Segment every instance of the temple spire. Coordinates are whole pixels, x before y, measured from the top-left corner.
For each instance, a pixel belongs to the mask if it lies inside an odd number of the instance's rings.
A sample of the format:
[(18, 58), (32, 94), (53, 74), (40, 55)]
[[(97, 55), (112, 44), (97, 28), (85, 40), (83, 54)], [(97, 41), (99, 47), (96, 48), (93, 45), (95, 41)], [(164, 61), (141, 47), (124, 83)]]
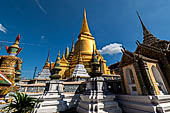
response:
[(59, 49), (56, 61), (54, 65), (54, 67), (59, 66), (60, 66), (60, 51)]
[(46, 62), (50, 62), (49, 61), (50, 50), (49, 48), (48, 56)]
[(63, 52), (62, 59), (65, 59), (64, 50)]
[(71, 52), (74, 52), (74, 32), (73, 34), (73, 38), (72, 45)]
[(49, 69), (49, 60), (50, 50), (49, 48), (48, 56), (44, 66), (43, 69)]
[(65, 54), (66, 60), (68, 58), (69, 54), (69, 47), (67, 46)]
[(80, 34), (84, 34), (88, 35), (92, 36), (91, 35), (88, 25), (86, 15), (86, 11), (84, 7), (84, 14), (83, 21), (81, 29)]
[(56, 61), (56, 64), (60, 59), (60, 51), (59, 49)]
[(137, 15), (141, 23), (143, 30), (143, 34), (145, 38), (146, 36), (151, 34), (149, 31), (149, 29), (148, 31), (144, 24), (138, 12), (137, 11)]
[(145, 26), (138, 12), (137, 11), (137, 15), (141, 23), (143, 30), (143, 38), (144, 36), (143, 44), (150, 45), (151, 45), (157, 41), (159, 41), (159, 39), (153, 36)]

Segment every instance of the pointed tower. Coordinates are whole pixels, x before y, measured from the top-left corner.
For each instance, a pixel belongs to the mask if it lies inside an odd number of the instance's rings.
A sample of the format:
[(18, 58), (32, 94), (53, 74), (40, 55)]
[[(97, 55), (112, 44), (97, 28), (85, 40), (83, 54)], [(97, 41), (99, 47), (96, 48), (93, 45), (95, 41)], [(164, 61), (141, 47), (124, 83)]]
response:
[[(93, 51), (96, 51), (96, 45), (95, 40), (91, 33), (90, 32), (89, 27), (87, 21), (86, 12), (84, 8), (84, 12), (82, 25), (79, 36), (78, 35), (78, 39), (76, 43), (75, 42), (74, 54), (71, 60), (70, 65), (70, 74), (72, 74), (77, 64), (81, 63), (86, 69), (88, 73), (92, 71), (91, 65), (92, 59)], [(108, 74), (109, 72), (109, 70), (107, 66), (104, 67), (104, 74)], [(107, 61), (103, 60), (101, 61), (104, 63), (104, 66), (106, 62)], [(99, 58), (100, 60), (102, 56), (100, 54)]]
[(16, 37), (15, 43), (9, 47), (7, 45), (6, 48), (7, 53), (11, 56), (17, 56), (19, 54), (22, 49), (23, 48), (19, 48), (19, 46), (20, 34)]
[(62, 59), (61, 57), (60, 64), (63, 65), (67, 66), (68, 64), (68, 62), (65, 57), (64, 53), (63, 51)]
[(71, 51), (73, 54), (74, 50), (74, 34), (73, 32), (73, 36), (72, 45)]
[(50, 65), (49, 61), (50, 49), (49, 50), (48, 54), (47, 59), (44, 66), (43, 65), (43, 70), (42, 68), (41, 72), (39, 72), (37, 76), (36, 75), (35, 79), (43, 79), (41, 78), (48, 80), (49, 80), (51, 75), (50, 68), (51, 67), (52, 68), (52, 66), (50, 66)]
[(63, 54), (61, 59), (60, 60), (60, 67), (61, 69), (60, 74), (62, 78), (65, 78), (69, 76), (69, 63), (66, 59), (64, 54), (65, 52), (63, 50)]
[(43, 69), (49, 69), (50, 63), (49, 65), (49, 60), (50, 50), (49, 50), (47, 59), (44, 66), (43, 65)]
[(58, 53), (56, 61), (54, 65), (54, 69), (56, 66), (60, 66), (60, 51), (58, 51)]
[(67, 59), (69, 63), (70, 63), (74, 54), (74, 34), (73, 32), (73, 37), (72, 46), (71, 50)]
[(64, 51), (61, 59), (66, 60), (64, 53)]
[(56, 61), (54, 65), (54, 68), (52, 70), (52, 75), (49, 77), (52, 79), (60, 79), (61, 77), (61, 75), (59, 75), (60, 70), (61, 72), (60, 63), (60, 52), (59, 50)]
[(158, 39), (149, 32), (149, 31), (145, 26), (138, 12), (137, 11), (137, 15), (141, 23), (143, 30), (143, 38), (144, 36), (143, 44), (150, 45), (157, 41), (159, 41), (159, 39)]
[(67, 46), (65, 54), (66, 59), (68, 59), (69, 55), (69, 47)]
[(80, 50), (83, 56), (84, 53), (85, 54), (92, 54), (93, 49), (93, 45), (95, 45), (96, 48), (96, 46), (94, 38), (90, 32), (88, 25), (86, 16), (86, 12), (84, 8), (84, 12), (82, 25), (81, 30), (79, 35), (78, 40), (75, 45), (74, 54), (74, 55), (78, 56), (79, 54), (79, 49), (81, 44), (81, 50)]

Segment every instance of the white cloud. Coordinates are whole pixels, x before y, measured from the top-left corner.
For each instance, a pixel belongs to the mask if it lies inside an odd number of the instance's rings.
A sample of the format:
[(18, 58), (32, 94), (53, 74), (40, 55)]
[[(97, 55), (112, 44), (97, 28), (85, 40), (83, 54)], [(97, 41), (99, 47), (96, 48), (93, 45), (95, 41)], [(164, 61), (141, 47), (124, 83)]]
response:
[(44, 14), (47, 14), (47, 12), (41, 5), (39, 1), (40, 0), (33, 0), (35, 1), (37, 5)]
[(102, 54), (107, 54), (111, 55), (121, 53), (122, 45), (123, 44), (114, 43), (112, 44), (111, 44), (104, 46), (101, 50), (97, 50)]
[(41, 39), (42, 41), (45, 37), (43, 34), (41, 37)]
[(0, 26), (0, 31), (4, 33), (8, 32), (7, 31), (7, 30), (1, 23)]

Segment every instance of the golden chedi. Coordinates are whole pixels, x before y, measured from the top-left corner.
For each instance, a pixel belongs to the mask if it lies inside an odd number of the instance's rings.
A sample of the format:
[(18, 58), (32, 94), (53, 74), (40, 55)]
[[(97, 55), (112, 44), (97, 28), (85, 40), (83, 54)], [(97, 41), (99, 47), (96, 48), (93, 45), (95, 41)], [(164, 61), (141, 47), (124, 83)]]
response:
[[(71, 51), (69, 53), (69, 49), (67, 46), (65, 54), (63, 52), (63, 55), (61, 59), (60, 60), (60, 65), (61, 71), (59, 73), (63, 79), (72, 77), (72, 74), (75, 68), (77, 63), (80, 62), (77, 60), (81, 59), (81, 65), (82, 63), (85, 67), (88, 73), (92, 71), (91, 62), (92, 64), (92, 57), (94, 50), (98, 57), (98, 61), (100, 61), (100, 71), (104, 74), (110, 74), (110, 71), (106, 65), (106, 60), (104, 60), (103, 56), (97, 51), (96, 46), (95, 40), (91, 33), (90, 32), (87, 21), (86, 15), (86, 11), (84, 9), (84, 14), (83, 21), (80, 33), (77, 41), (74, 46), (74, 36), (73, 34), (73, 39)], [(54, 67), (54, 63), (51, 63), (51, 65), (50, 69), (52, 70)]]
[(103, 73), (104, 74), (110, 74), (110, 71), (106, 65), (106, 62), (98, 51), (97, 52), (95, 40), (91, 33), (90, 32), (88, 25), (86, 16), (86, 12), (84, 8), (84, 14), (83, 21), (80, 33), (78, 37), (78, 39), (75, 45), (74, 52), (74, 56), (73, 56), (71, 61), (70, 64), (70, 73), (72, 73), (77, 63), (78, 58), (79, 60), (80, 53), (82, 58), (82, 63), (84, 64), (87, 71), (87, 72), (91, 72), (92, 71), (91, 69), (91, 65), (93, 50), (94, 48), (94, 52), (95, 50), (98, 56), (98, 60), (101, 61), (100, 68), (100, 69)]

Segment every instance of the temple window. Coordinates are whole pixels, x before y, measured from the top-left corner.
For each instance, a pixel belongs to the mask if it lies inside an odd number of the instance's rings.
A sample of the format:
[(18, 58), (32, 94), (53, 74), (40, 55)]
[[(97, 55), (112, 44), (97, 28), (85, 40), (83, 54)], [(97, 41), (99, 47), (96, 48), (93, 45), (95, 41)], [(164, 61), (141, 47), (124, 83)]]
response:
[(126, 77), (127, 79), (130, 92), (131, 95), (138, 95), (138, 94), (135, 82), (134, 75), (131, 69), (127, 68), (129, 69), (126, 69)]
[(135, 84), (135, 82), (132, 70), (131, 69), (127, 69), (126, 72), (128, 83), (129, 84)]
[(162, 81), (162, 77), (161, 74), (157, 68), (158, 67), (153, 66), (151, 67), (152, 71), (152, 72), (154, 76), (156, 83), (157, 84), (160, 91), (161, 96), (162, 95), (167, 93), (167, 92), (163, 79)]

